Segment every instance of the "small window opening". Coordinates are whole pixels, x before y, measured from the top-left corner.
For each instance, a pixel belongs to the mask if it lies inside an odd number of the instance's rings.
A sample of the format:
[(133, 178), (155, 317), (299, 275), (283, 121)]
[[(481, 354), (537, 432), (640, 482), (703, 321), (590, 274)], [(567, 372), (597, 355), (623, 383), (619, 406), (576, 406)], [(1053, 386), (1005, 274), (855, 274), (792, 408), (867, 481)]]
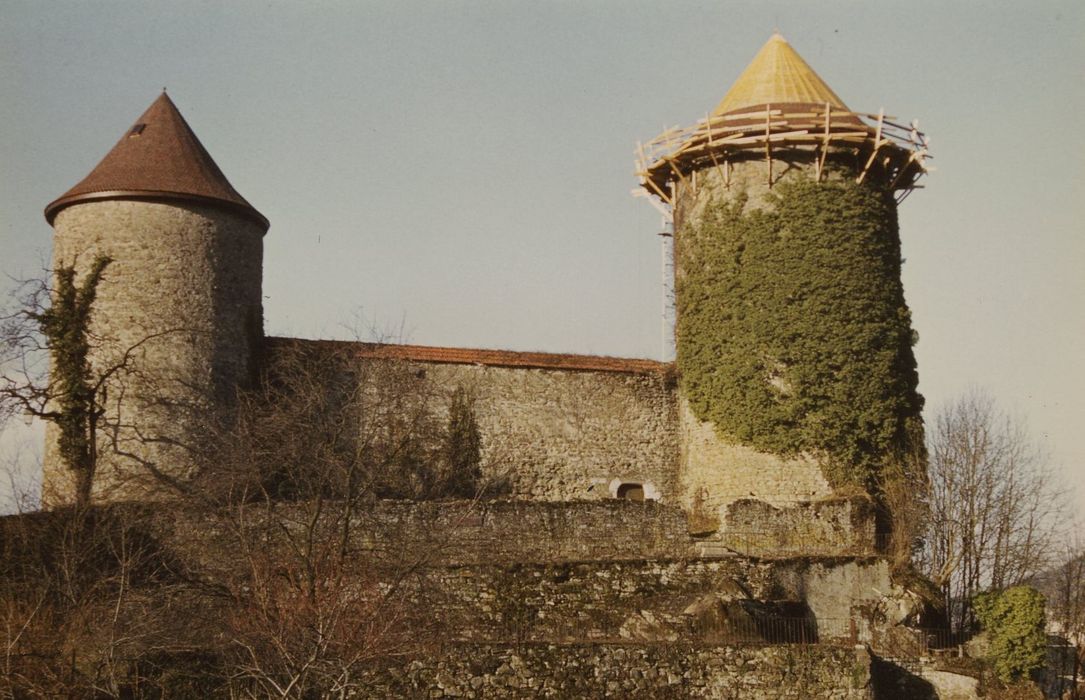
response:
[(128, 137), (137, 137), (142, 134), (146, 127), (146, 123), (139, 123), (132, 127), (129, 133)]
[(624, 483), (618, 486), (617, 494), (618, 499), (628, 500), (642, 503), (645, 499), (645, 492), (642, 484), (634, 483)]

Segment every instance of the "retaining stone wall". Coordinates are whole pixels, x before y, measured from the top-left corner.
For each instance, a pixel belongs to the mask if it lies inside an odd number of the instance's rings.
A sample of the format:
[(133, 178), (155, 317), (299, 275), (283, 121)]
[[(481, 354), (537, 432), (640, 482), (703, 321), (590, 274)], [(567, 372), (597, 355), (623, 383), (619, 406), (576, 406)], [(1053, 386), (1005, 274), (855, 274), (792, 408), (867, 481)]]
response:
[(608, 500), (559, 503), (532, 501), (495, 501), (491, 502), (443, 501), (432, 502), (380, 501), (357, 521), (359, 546), (406, 551), (428, 548), (432, 551), (431, 565), (495, 565), (527, 562), (551, 563), (692, 557), (693, 552), (685, 513), (680, 508), (657, 503)]
[[(766, 616), (809, 617), (818, 637), (839, 638), (853, 634), (846, 620), (879, 608), (883, 597), (894, 589), (884, 559), (826, 558), (761, 559), (737, 556), (697, 559), (680, 508), (617, 501), (558, 504), (535, 502), (499, 502), (472, 506), (465, 502), (448, 501), (431, 503), (377, 502), (356, 517), (349, 549), (363, 576), (374, 573), (368, 567), (390, 564), (394, 570), (419, 563), (411, 584), (421, 605), (440, 605), (450, 637), (480, 641), (523, 639), (544, 641), (640, 639), (712, 639), (717, 629), (702, 627), (702, 618), (686, 610), (697, 603), (717, 611), (720, 603), (753, 600), (786, 604), (752, 611)], [(235, 555), (238, 544), (225, 523), (210, 515), (161, 511), (156, 536), (196, 580), (246, 576), (245, 561)], [(254, 535), (290, 559), (279, 528), (260, 529), (261, 506), (255, 505), (245, 514)], [(295, 504), (279, 504), (282, 513), (275, 521), (303, 525), (307, 514)], [(316, 536), (334, 541), (337, 519), (330, 517), (334, 503), (323, 504), (330, 524)], [(870, 637), (862, 623), (856, 632), (862, 640)]]
[(439, 657), (369, 673), (367, 698), (448, 698), (697, 698), (758, 700), (801, 699), (864, 700), (870, 697), (870, 658), (864, 651), (847, 648), (783, 646), (741, 647), (666, 645), (521, 645), (513, 649), (507, 646), (458, 645)]
[(871, 640), (871, 631), (863, 616), (880, 605), (884, 595), (893, 590), (884, 561), (786, 560), (770, 561), (734, 557), (722, 559), (587, 562), (563, 564), (531, 564), (455, 567), (428, 571), (418, 586), (422, 601), (439, 601), (452, 638), (477, 641), (522, 640), (561, 642), (635, 640), (648, 641), (756, 639), (774, 640), (803, 638), (810, 641)]
[(867, 554), (874, 554), (876, 549), (874, 508), (868, 498), (855, 497), (797, 503), (789, 506), (780, 507), (752, 498), (733, 501), (726, 508), (724, 522), (718, 537), (731, 548), (743, 554), (757, 556)]
[[(616, 501), (573, 503), (436, 501), (432, 502), (376, 501), (361, 508), (352, 518), (350, 548), (360, 560), (416, 558), (427, 567), (512, 565), (525, 563), (558, 564), (569, 562), (681, 558), (693, 556), (692, 541), (687, 532), (685, 515), (677, 506)], [(224, 510), (221, 516), (178, 509), (164, 510), (156, 522), (157, 536), (194, 567), (224, 573), (239, 565), (229, 552), (237, 545), (226, 518), (236, 518), (238, 513)], [(335, 539), (340, 522), (334, 511), (342, 505), (330, 501), (324, 503), (320, 536)], [(303, 505), (276, 503), (277, 521), (304, 524), (309, 517)], [(263, 503), (246, 506), (245, 519), (254, 532), (262, 532), (259, 524), (267, 519)], [(274, 530), (264, 533), (273, 547), (282, 534)]]

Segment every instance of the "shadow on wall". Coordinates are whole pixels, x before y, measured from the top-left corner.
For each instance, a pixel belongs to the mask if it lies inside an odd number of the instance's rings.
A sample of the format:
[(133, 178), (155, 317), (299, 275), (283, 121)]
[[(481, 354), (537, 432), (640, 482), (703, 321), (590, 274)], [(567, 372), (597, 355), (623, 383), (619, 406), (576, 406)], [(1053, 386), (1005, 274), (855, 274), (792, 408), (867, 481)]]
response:
[(871, 683), (874, 700), (939, 700), (939, 696), (934, 686), (922, 677), (901, 666), (876, 656), (872, 658), (871, 673)]

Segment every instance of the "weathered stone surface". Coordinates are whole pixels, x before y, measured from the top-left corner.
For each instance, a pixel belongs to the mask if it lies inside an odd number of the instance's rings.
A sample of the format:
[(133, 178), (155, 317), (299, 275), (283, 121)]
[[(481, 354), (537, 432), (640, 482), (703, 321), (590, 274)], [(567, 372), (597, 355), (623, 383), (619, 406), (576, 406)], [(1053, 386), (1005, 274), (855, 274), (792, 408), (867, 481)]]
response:
[[(455, 645), (440, 656), (408, 664), (405, 673), (397, 675), (387, 668), (371, 670), (366, 678), (368, 690), (358, 697), (375, 698), (463, 697), (468, 698), (699, 698), (761, 700), (778, 700), (782, 698), (853, 700), (871, 699), (869, 658), (862, 650), (834, 647), (767, 646), (747, 647), (626, 644), (622, 645), (590, 644), (565, 645), (527, 644), (513, 648), (493, 645)], [(440, 686), (434, 682), (431, 669), (440, 667)]]
[(742, 554), (760, 556), (869, 555), (876, 551), (874, 508), (869, 498), (860, 496), (851, 498), (831, 498), (810, 502), (798, 502), (783, 506), (777, 506), (762, 500), (751, 498), (737, 499), (722, 508), (723, 518), (719, 531), (711, 538)]
[[(543, 565), (571, 562), (682, 559), (693, 556), (693, 543), (688, 534), (686, 516), (680, 508), (651, 502), (638, 503), (618, 500), (557, 503), (534, 501), (434, 501), (426, 502), (379, 500), (367, 505), (351, 519), (351, 549), (361, 557), (402, 556), (407, 551), (430, 567), (495, 566), (529, 563)], [(202, 565), (214, 568), (235, 566), (228, 554), (232, 536), (214, 513), (197, 513), (172, 505), (170, 515), (159, 520), (162, 536)], [(293, 512), (304, 512), (297, 504), (276, 503), (277, 518), (291, 520)], [(260, 507), (253, 507), (245, 515), (252, 524), (267, 516)], [(324, 507), (330, 512), (341, 505), (329, 501)]]
[(630, 615), (620, 627), (618, 636), (624, 639), (647, 642), (672, 642), (679, 640), (679, 634), (668, 626), (656, 618), (655, 614), (648, 610), (641, 610)]
[(428, 363), (415, 363), (432, 385), (449, 393), (461, 386), (471, 396), (482, 439), (484, 477), (507, 479), (513, 498), (559, 501), (614, 498), (618, 483), (643, 484), (646, 497), (675, 504), (678, 449), (677, 413), (672, 382), (664, 375), (615, 372), (574, 371)]
[[(452, 636), (481, 641), (512, 639), (559, 641), (640, 638), (649, 634), (667, 638), (674, 632), (682, 639), (721, 639), (734, 631), (736, 621), (744, 624), (741, 637), (763, 638), (764, 633), (795, 635), (770, 623), (751, 626), (750, 619), (807, 618), (802, 631), (807, 638), (871, 640), (871, 629), (885, 618), (880, 606), (892, 587), (886, 562), (880, 559), (826, 558), (765, 559), (742, 557), (694, 558), (682, 510), (660, 504), (613, 501), (572, 503), (510, 502), (475, 504), (459, 501), (418, 503), (378, 502), (356, 520), (349, 550), (361, 567), (387, 560), (399, 563), (406, 552), (422, 566), (415, 580), (421, 600), (439, 600)], [(197, 579), (244, 575), (231, 552), (237, 541), (212, 515), (198, 517), (180, 510), (160, 520), (158, 537)], [(745, 610), (747, 601), (770, 601), (774, 606)], [(247, 516), (257, 533), (260, 508), (255, 508)], [(274, 529), (265, 545), (276, 547)], [(278, 518), (292, 520), (287, 512)]]
[(832, 497), (833, 492), (818, 466), (812, 459), (804, 458), (787, 459), (723, 440), (712, 424), (696, 419), (686, 401), (681, 399), (679, 408), (681, 454), (678, 479), (682, 505), (704, 520), (706, 529), (716, 529), (724, 524), (727, 506), (739, 499), (757, 498), (778, 507), (787, 507), (801, 501), (810, 501)]
[(979, 680), (973, 677), (945, 671), (929, 669), (924, 669), (920, 676), (933, 686), (938, 700), (976, 700), (980, 699), (979, 690)]
[[(558, 565), (469, 566), (430, 572), (418, 595), (440, 599), (452, 633), (458, 638), (480, 641), (515, 639), (570, 642), (575, 640), (668, 639), (675, 635), (684, 640), (811, 641), (871, 640), (871, 625), (861, 620), (850, 622), (882, 597), (876, 586), (839, 586), (839, 579), (854, 575), (861, 583), (882, 583), (884, 570), (876, 561), (863, 564), (793, 560), (758, 561), (735, 558), (724, 560), (592, 562)], [(727, 598), (727, 590), (738, 585), (750, 591), (749, 597)]]
[[(109, 200), (76, 204), (60, 211), (55, 220), (53, 267), (75, 265), (78, 279), (100, 254), (110, 257), (93, 309), (92, 331), (96, 338), (90, 361), (98, 373), (125, 364), (124, 370), (116, 372), (108, 388), (108, 409), (99, 431), (100, 462), (94, 489), (97, 500), (119, 500), (154, 497), (161, 485), (149, 479), (143, 461), (172, 477), (183, 477), (192, 466), (186, 448), (194, 447), (196, 415), (228, 404), (238, 385), (250, 379), (254, 346), (262, 334), (262, 229), (249, 219), (215, 207), (175, 202)], [(55, 431), (48, 432), (46, 443), (43, 501), (47, 506), (67, 501), (74, 491), (70, 476), (60, 463), (55, 448)], [(110, 444), (115, 432), (118, 449), (131, 455), (122, 457)]]

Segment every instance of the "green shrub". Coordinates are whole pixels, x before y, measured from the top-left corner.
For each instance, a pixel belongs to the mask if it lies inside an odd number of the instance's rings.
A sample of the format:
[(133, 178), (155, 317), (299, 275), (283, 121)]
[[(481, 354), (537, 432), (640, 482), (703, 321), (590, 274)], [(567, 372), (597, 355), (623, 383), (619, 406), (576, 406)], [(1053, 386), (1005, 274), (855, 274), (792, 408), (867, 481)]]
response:
[(901, 259), (895, 205), (890, 195), (879, 188), (847, 181), (820, 183), (798, 179), (778, 184), (768, 198), (768, 209), (747, 210), (745, 198), (711, 204), (701, 219), (681, 229), (677, 247), (678, 363), (684, 392), (698, 418), (712, 422), (724, 438), (787, 457), (806, 452), (820, 457), (827, 477), (834, 486), (852, 484), (875, 489), (881, 467), (889, 459), (901, 459), (922, 443), (921, 398), (912, 346), (914, 337), (900, 279)]
[(1045, 620), (1044, 612), (1045, 598), (1040, 592), (1029, 586), (1016, 586), (1001, 592), (990, 592), (977, 595), (972, 604), (980, 623), (989, 635), (990, 649), (987, 657), (999, 678), (1007, 683), (1028, 678), (1031, 672), (1040, 668), (1045, 661), (1046, 647)]

